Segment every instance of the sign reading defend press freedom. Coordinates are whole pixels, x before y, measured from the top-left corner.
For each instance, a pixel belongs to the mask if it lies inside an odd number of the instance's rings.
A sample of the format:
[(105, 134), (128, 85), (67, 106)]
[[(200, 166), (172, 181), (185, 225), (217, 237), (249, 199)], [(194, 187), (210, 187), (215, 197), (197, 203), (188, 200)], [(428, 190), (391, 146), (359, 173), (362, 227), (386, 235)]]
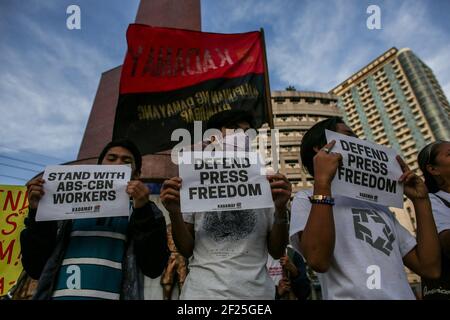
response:
[(331, 186), (333, 194), (336, 194), (382, 205), (403, 208), (403, 186), (398, 181), (402, 174), (402, 170), (396, 159), (396, 153), (393, 149), (367, 141), (326, 130), (327, 143), (335, 139), (336, 143), (331, 152), (340, 153), (342, 156), (342, 166), (339, 167), (333, 180)]
[(184, 213), (214, 211), (228, 211), (267, 208), (273, 208), (274, 206), (269, 183), (265, 175), (261, 174), (264, 170), (256, 152), (183, 152), (179, 166), (179, 174), (182, 179), (182, 187), (180, 191), (180, 197), (181, 211)]
[(131, 167), (127, 165), (75, 165), (71, 166), (47, 166), (43, 175), (45, 195), (40, 200), (36, 217), (36, 221), (42, 221), (76, 219), (104, 217), (125, 216), (129, 215), (129, 196), (126, 192), (127, 184), (131, 176)]

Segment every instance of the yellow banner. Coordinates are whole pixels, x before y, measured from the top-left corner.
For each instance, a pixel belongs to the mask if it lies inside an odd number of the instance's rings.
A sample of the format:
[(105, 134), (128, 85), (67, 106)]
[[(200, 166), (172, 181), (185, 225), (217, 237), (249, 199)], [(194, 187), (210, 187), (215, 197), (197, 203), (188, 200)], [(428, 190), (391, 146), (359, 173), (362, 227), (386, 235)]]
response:
[(26, 186), (20, 186), (0, 185), (0, 296), (5, 295), (15, 284), (23, 268), (21, 262), (20, 233), (24, 227), (24, 220), (28, 213), (28, 204)]

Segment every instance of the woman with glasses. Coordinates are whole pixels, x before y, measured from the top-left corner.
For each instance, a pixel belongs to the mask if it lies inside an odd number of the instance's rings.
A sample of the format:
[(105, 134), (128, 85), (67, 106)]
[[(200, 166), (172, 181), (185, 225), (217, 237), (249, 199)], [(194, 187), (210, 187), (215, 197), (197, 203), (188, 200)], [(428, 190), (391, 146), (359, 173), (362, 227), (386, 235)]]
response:
[(436, 224), (442, 251), (442, 272), (439, 280), (422, 279), (423, 295), (424, 299), (450, 299), (450, 141), (436, 141), (428, 145), (419, 152), (418, 159), (419, 166), (423, 173), (426, 185), (430, 193), (433, 214)]

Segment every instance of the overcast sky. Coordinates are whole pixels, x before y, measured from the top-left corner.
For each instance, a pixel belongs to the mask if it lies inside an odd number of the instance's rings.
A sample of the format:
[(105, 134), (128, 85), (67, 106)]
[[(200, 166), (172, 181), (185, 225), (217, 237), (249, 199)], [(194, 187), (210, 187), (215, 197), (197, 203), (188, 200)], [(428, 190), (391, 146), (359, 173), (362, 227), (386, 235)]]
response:
[[(128, 24), (134, 22), (139, 0), (23, 0), (0, 0), (0, 184), (22, 184), (48, 164), (55, 164), (76, 159), (98, 84), (102, 72), (122, 64), (126, 48), (125, 32)], [(392, 46), (399, 48), (409, 47), (434, 71), (447, 96), (450, 97), (450, 0), (424, 0), (369, 1), (361, 0), (315, 0), (311, 1), (289, 0), (202, 0), (202, 31), (231, 33), (265, 29), (271, 90), (282, 90), (291, 84), (299, 90), (328, 91)], [(73, 3), (81, 8), (81, 30), (68, 30), (66, 26), (66, 9)], [(369, 5), (378, 5), (381, 10), (381, 30), (368, 30), (366, 23), (369, 15), (366, 11)]]

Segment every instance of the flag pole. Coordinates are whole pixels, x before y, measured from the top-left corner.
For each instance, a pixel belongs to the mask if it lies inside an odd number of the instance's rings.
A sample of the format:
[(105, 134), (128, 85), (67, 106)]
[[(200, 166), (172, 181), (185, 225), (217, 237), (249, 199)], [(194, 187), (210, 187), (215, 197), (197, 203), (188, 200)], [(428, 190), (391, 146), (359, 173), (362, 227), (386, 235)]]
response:
[(272, 130), (271, 131), (271, 149), (272, 167), (275, 173), (278, 173), (279, 169), (279, 140), (277, 132), (274, 130), (273, 112), (272, 108), (270, 87), (269, 76), (269, 71), (267, 62), (267, 58), (265, 42), (265, 38), (264, 29), (260, 28), (263, 53), (265, 73), (264, 72), (266, 103), (266, 109), (269, 126)]
[(264, 30), (262, 27), (260, 30), (261, 34), (261, 38), (263, 54), (264, 66), (265, 71), (264, 74), (265, 87), (266, 105), (266, 109), (269, 126), (272, 130), (273, 128), (274, 130), (273, 115), (271, 100), (270, 84), (269, 79), (269, 71), (267, 62), (267, 58), (265, 42), (265, 37)]

